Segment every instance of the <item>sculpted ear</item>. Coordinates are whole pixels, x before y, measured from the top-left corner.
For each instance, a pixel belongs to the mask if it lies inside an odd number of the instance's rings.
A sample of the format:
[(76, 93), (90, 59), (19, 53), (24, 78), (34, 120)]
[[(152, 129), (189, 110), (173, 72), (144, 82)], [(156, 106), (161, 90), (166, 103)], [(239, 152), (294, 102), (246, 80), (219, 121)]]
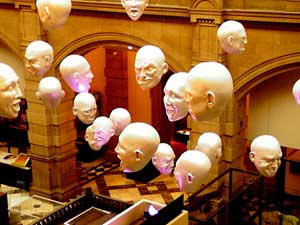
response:
[(72, 110), (74, 116), (78, 115), (77, 114), (77, 107), (73, 107)]
[(253, 162), (254, 162), (255, 154), (255, 153), (250, 151), (249, 156), (250, 161)]
[(232, 35), (230, 35), (227, 37), (227, 41), (231, 46), (233, 44), (234, 38)]
[(135, 152), (135, 156), (137, 161), (141, 160), (143, 157), (143, 153), (140, 149), (136, 149)]
[(121, 3), (124, 8), (125, 6), (125, 2), (124, 4), (125, 0), (121, 0)]
[(193, 182), (194, 178), (194, 176), (190, 173), (188, 173), (187, 176), (187, 183), (190, 184)]
[(208, 107), (209, 109), (213, 108), (216, 102), (215, 99), (215, 95), (212, 91), (208, 91), (207, 94), (207, 101)]
[(38, 91), (36, 92), (36, 96), (40, 101), (41, 99), (41, 95), (40, 91)]
[(169, 64), (165, 63), (163, 65), (163, 74), (165, 74), (168, 70), (168, 65)]
[(155, 165), (157, 161), (157, 157), (155, 156), (153, 156), (152, 159), (152, 163)]
[(41, 19), (44, 23), (47, 19), (48, 20), (49, 17), (50, 19), (50, 11), (48, 6), (46, 6), (43, 8), (43, 11)]

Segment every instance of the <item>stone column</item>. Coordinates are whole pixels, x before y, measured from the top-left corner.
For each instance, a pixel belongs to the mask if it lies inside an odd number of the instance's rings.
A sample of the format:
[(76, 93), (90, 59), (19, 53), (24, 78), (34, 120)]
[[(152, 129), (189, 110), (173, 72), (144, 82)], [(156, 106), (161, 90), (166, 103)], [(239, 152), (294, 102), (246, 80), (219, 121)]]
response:
[[(24, 67), (25, 79), (25, 89), (24, 94), (27, 100), (28, 105), (27, 114), (29, 125), (29, 133), (30, 149), (29, 154), (31, 158), (32, 168), (32, 174), (33, 180), (30, 189), (30, 195), (35, 194), (49, 198), (64, 201), (80, 192), (80, 188), (76, 174), (76, 157), (77, 151), (74, 142), (76, 134), (73, 123), (73, 116), (71, 110), (67, 111), (62, 109), (72, 107), (72, 95), (67, 95), (63, 100), (61, 104), (54, 113), (48, 111), (42, 102), (36, 98), (35, 93), (37, 90), (39, 82), (41, 78), (29, 76)], [(33, 41), (38, 40), (42, 40), (47, 41), (47, 34), (40, 22), (36, 9), (35, 0), (23, 0), (16, 1), (15, 5), (19, 10), (20, 21), (19, 26), (20, 48), (23, 55), (28, 44)], [(56, 76), (54, 68), (44, 76)]]

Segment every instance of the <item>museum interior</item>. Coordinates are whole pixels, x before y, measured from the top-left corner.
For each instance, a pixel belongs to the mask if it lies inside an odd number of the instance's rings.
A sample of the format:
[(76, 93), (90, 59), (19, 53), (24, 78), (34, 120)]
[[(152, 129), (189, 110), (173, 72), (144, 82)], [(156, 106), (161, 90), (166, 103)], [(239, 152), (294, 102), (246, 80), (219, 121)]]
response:
[[(164, 224), (251, 225), (300, 224), (300, 140), (299, 136), (300, 118), (300, 87), (295, 86), (300, 77), (300, 0), (145, 0), (0, 0), (0, 64), (5, 64), (12, 68), (19, 78), (19, 87), (22, 93), (19, 104), (18, 114), (12, 118), (2, 115), (0, 105), (0, 220), (8, 224), (86, 224), (116, 224), (120, 225), (141, 224)], [(227, 68), (232, 83), (228, 101), (220, 101), (224, 106), (216, 116), (198, 120), (189, 107), (184, 117), (171, 121), (165, 106), (166, 85), (173, 74), (181, 72), (188, 74), (187, 81), (193, 77), (192, 69), (206, 62), (217, 62), (212, 71), (219, 66)], [(132, 172), (126, 172), (120, 161), (121, 140), (132, 125), (138, 122), (158, 132), (160, 143), (167, 143), (174, 152), (174, 164), (171, 171), (163, 173), (157, 169), (152, 156), (142, 168)], [(97, 107), (95, 113), (96, 117), (110, 118), (112, 111), (120, 107), (130, 113), (130, 122), (125, 125), (119, 134), (113, 133), (106, 143), (94, 149), (87, 138), (87, 128), (90, 124), (82, 122), (75, 112), (75, 97), (87, 92), (92, 95)], [(151, 87), (141, 88), (136, 74), (138, 65), (137, 61), (139, 50), (148, 45), (158, 47), (163, 53), (166, 67), (158, 83)], [(191, 150), (207, 157), (210, 168), (205, 177), (191, 192), (182, 188), (182, 183), (192, 184), (192, 180), (179, 181), (174, 171), (183, 155)], [(278, 168), (269, 176), (261, 172), (256, 166), (251, 144), (261, 135), (274, 136), (281, 154), (277, 160)], [(79, 55), (89, 64), (92, 77), (86, 91), (75, 90), (65, 77), (62, 68), (63, 61), (70, 55)], [(33, 74), (28, 65), (27, 51), (30, 44), (38, 40), (48, 43), (53, 48), (53, 58), (49, 67), (42, 75)], [(243, 39), (244, 51), (231, 53), (222, 44), (217, 34), (221, 25), (228, 21), (236, 21), (243, 26), (247, 37)], [(210, 159), (198, 149), (199, 137), (208, 131), (220, 137), (222, 151), (217, 162), (211, 163)], [(38, 97), (42, 80), (48, 76), (59, 82), (61, 96), (54, 103), (46, 104), (47, 99)], [(68, 5), (69, 9), (61, 15), (51, 14), (50, 19), (66, 16), (59, 24), (48, 24), (42, 14), (51, 12), (51, 4), (55, 5), (54, 10)], [(133, 17), (127, 10), (126, 3), (145, 6), (137, 17)], [(6, 104), (2, 99), (2, 70), (0, 65), (0, 104)], [(215, 95), (226, 92), (225, 81), (219, 89), (213, 90)], [(42, 90), (49, 88), (53, 84), (49, 81)], [(133, 146), (139, 141), (135, 138), (129, 146)], [(148, 133), (146, 128), (137, 133)], [(43, 3), (50, 4), (42, 10)], [(152, 52), (147, 55), (156, 55)]]

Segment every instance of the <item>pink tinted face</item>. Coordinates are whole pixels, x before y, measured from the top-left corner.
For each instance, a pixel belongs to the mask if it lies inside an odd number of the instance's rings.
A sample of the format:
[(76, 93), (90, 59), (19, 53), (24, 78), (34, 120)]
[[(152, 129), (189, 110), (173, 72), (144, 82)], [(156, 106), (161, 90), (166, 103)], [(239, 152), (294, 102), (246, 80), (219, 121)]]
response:
[(75, 92), (80, 93), (85, 92), (89, 92), (90, 87), (90, 83), (91, 83), (94, 76), (92, 72), (89, 69), (88, 71), (81, 73), (77, 73), (73, 74), (73, 75), (69, 83), (69, 85)]
[(95, 130), (94, 137), (95, 143), (96, 141), (96, 146), (100, 148), (104, 145), (107, 144), (111, 137), (111, 132), (108, 128), (108, 130), (101, 129), (101, 128), (97, 130)]

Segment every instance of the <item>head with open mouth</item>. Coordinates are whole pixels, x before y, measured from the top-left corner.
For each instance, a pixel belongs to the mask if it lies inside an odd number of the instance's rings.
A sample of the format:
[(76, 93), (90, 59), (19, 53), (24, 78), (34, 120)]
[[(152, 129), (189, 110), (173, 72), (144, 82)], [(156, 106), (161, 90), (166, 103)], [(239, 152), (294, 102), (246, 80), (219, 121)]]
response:
[(122, 5), (125, 9), (128, 16), (133, 20), (138, 20), (142, 15), (146, 7), (148, 6), (149, 0), (121, 0)]

